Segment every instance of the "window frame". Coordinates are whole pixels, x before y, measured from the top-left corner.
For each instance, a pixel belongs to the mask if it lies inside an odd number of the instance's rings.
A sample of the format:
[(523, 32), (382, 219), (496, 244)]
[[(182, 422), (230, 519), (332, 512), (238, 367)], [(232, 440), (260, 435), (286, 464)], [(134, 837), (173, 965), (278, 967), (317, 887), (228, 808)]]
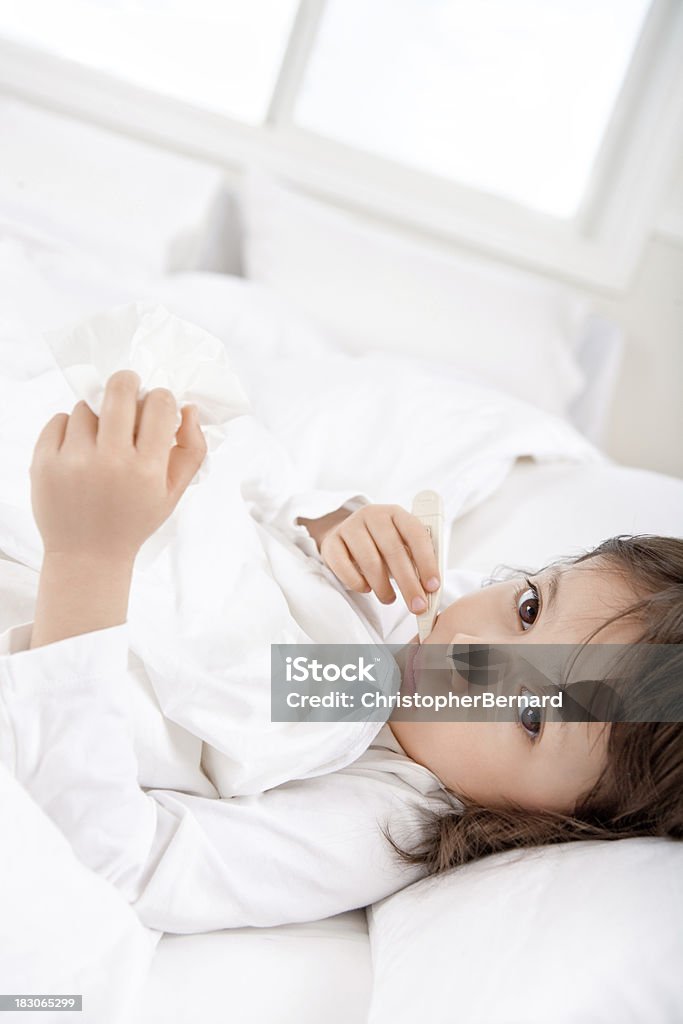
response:
[(674, 0), (653, 0), (579, 211), (573, 219), (566, 221), (310, 133), (292, 121), (296, 99), (326, 0), (301, 0), (264, 124), (253, 126), (148, 90), (105, 73), (0, 37), (0, 91), (174, 151), (220, 165), (237, 187), (246, 168), (257, 166), (294, 184), (301, 191), (416, 236), (444, 244), (464, 246), (575, 283), (618, 293), (626, 289), (637, 267), (645, 243), (656, 227), (658, 212), (681, 151), (679, 127), (683, 119), (683, 5)]

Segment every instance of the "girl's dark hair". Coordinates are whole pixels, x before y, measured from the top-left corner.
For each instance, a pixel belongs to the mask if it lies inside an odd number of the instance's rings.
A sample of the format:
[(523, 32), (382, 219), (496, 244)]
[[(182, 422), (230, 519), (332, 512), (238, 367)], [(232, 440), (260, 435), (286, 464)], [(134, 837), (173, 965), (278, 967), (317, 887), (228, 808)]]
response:
[[(428, 874), (436, 874), (481, 857), (506, 850), (583, 840), (613, 840), (643, 836), (683, 839), (683, 539), (643, 534), (615, 536), (579, 556), (559, 560), (551, 565), (572, 566), (600, 557), (606, 571), (617, 571), (638, 598), (591, 633), (586, 643), (611, 623), (625, 618), (639, 625), (634, 651), (647, 651), (638, 644), (673, 645), (664, 658), (635, 660), (625, 698), (630, 721), (614, 721), (609, 728), (606, 766), (593, 788), (580, 799), (572, 815), (546, 811), (530, 811), (522, 808), (488, 809), (458, 795), (464, 812), (428, 815), (418, 845), (405, 850), (385, 834), (403, 861), (424, 866)], [(643, 721), (639, 711), (653, 691), (663, 699), (668, 721)]]

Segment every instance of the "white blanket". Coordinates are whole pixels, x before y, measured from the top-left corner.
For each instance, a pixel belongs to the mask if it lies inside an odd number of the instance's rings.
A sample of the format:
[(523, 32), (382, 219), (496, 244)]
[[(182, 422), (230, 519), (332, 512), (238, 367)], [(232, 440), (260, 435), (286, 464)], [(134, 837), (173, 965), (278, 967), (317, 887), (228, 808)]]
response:
[[(28, 466), (37, 434), (53, 413), (69, 409), (82, 396), (97, 410), (103, 380), (118, 367), (144, 368), (142, 386), (169, 385), (179, 401), (197, 401), (213, 442), (200, 481), (189, 488), (164, 531), (143, 548), (133, 584), (129, 613), (133, 662), (131, 698), (141, 740), (141, 784), (209, 794), (206, 774), (222, 796), (260, 792), (290, 779), (319, 775), (353, 762), (368, 745), (382, 723), (306, 724), (270, 722), (270, 644), (275, 643), (378, 643), (390, 637), (387, 617), (372, 598), (347, 593), (315, 556), (314, 545), (293, 522), (295, 515), (321, 515), (357, 493), (405, 503), (424, 485), (443, 492), (450, 520), (495, 490), (518, 454), (594, 461), (603, 458), (566, 423), (490, 390), (428, 373), (384, 357), (353, 358), (322, 350), (300, 359), (271, 353), (265, 364), (233, 334), (227, 349), (235, 354), (260, 419), (244, 411), (244, 396), (219, 342), (169, 314), (140, 307), (98, 316), (97, 330), (64, 335), (51, 342), (61, 370), (47, 350), (42, 371), (26, 379), (7, 371), (0, 379), (0, 457), (4, 468), (0, 498), (0, 550), (37, 571), (41, 561), (40, 539), (31, 517)], [(136, 324), (151, 315), (155, 328), (145, 336), (145, 360), (135, 362)], [(207, 356), (222, 376), (218, 394), (210, 374), (187, 372)], [(294, 495), (303, 488), (322, 484), (332, 493)], [(108, 339), (107, 347), (97, 347), (98, 334)]]

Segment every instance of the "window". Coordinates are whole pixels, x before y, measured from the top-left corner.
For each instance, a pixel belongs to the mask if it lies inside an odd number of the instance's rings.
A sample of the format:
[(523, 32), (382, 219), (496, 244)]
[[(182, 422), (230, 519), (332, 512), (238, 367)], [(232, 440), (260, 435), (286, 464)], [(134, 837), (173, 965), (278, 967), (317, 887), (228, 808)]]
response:
[(0, 0), (0, 89), (223, 165), (237, 179), (246, 166), (256, 165), (336, 203), (442, 240), (456, 241), (573, 280), (611, 288), (625, 286), (652, 226), (653, 211), (679, 157), (683, 96), (683, 4), (678, 0)]
[(163, 94), (254, 124), (262, 121), (268, 107), (296, 10), (298, 0), (149, 0), (0, 0), (0, 33)]
[(578, 208), (649, 5), (649, 0), (367, 0), (329, 0), (295, 111), (295, 122), (317, 133), (563, 218), (573, 215)]

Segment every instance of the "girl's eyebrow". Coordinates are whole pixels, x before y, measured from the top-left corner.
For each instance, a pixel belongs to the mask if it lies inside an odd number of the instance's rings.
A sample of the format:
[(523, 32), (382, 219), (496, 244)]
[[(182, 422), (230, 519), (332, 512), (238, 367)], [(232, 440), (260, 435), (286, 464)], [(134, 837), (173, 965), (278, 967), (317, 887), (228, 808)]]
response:
[(556, 606), (557, 597), (562, 570), (558, 567), (548, 570), (546, 581), (547, 581), (547, 590), (545, 593), (539, 581), (539, 586), (544, 614), (551, 613)]

